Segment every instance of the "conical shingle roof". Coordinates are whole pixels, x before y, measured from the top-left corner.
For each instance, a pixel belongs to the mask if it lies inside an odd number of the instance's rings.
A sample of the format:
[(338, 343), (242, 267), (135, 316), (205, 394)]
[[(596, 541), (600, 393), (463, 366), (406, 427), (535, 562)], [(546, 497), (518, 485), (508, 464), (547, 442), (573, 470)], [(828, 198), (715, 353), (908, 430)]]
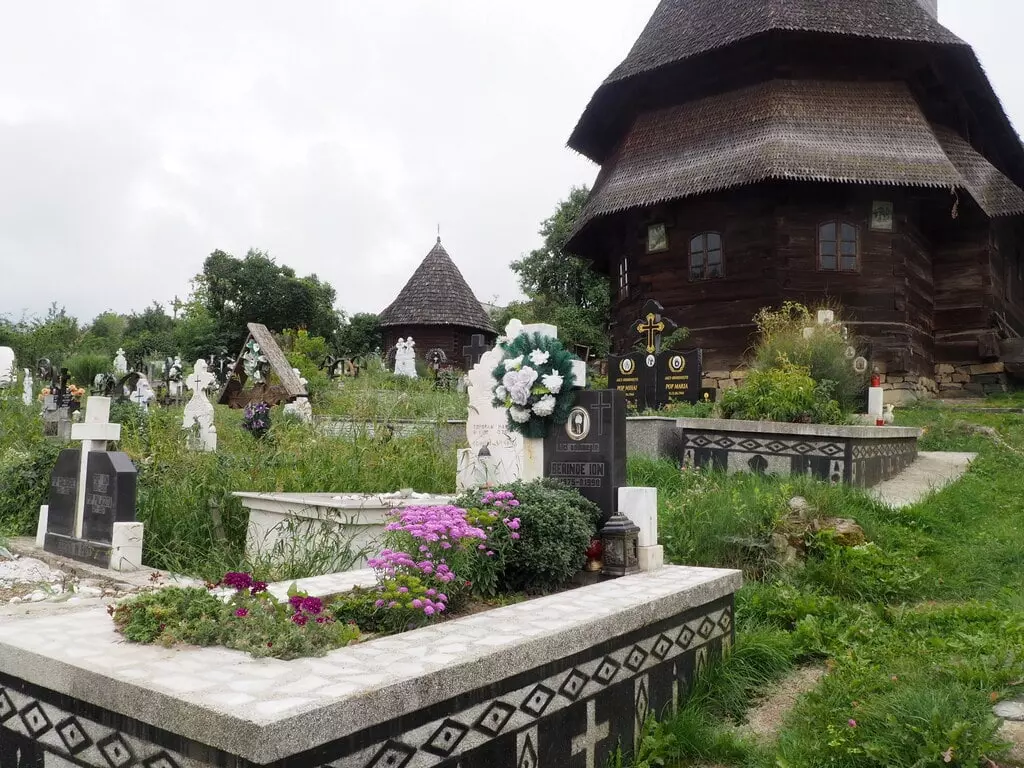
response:
[(381, 327), (419, 325), (445, 325), (460, 326), (491, 333), (494, 329), (489, 318), (442, 244), (439, 236), (437, 242), (411, 277), (394, 302), (380, 314)]
[[(1010, 125), (970, 46), (942, 25), (915, 0), (663, 0), (627, 56), (596, 91), (569, 139), (569, 147), (602, 164), (618, 145), (635, 116), (652, 107), (662, 94), (680, 84), (713, 80), (719, 68), (732, 61), (709, 58), (735, 47), (776, 36), (821, 36), (825, 39), (872, 40), (907, 46), (907, 50), (931, 48), (963, 90), (976, 93), (976, 109), (986, 108), (1005, 131)], [(669, 70), (676, 73), (667, 81), (662, 79)]]

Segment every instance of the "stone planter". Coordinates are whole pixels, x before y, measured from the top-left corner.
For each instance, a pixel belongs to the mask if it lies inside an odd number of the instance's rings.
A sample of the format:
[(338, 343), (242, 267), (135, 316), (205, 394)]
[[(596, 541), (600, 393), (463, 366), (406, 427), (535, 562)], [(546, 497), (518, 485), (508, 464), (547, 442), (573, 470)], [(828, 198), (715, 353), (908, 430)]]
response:
[[(146, 768), (304, 766), (311, 768), (487, 767), (602, 765), (618, 744), (631, 748), (644, 717), (676, 707), (711, 660), (731, 648), (733, 638), (733, 595), (742, 580), (737, 571), (667, 567), (656, 572), (609, 581), (337, 650), (322, 658), (283, 661), (257, 658), (226, 649), (132, 645), (116, 634), (104, 605), (93, 605), (42, 617), (5, 617), (0, 623), (0, 759), (17, 766), (63, 765)], [(324, 595), (339, 587), (326, 577), (299, 585)], [(366, 575), (339, 574), (350, 585)]]
[(348, 541), (352, 552), (359, 554), (352, 567), (362, 567), (366, 560), (379, 552), (384, 528), (394, 511), (409, 506), (430, 506), (450, 504), (454, 497), (447, 496), (386, 494), (380, 495), (312, 493), (307, 494), (235, 492), (249, 512), (245, 555), (252, 560), (284, 561), (293, 558), (301, 558), (304, 547), (314, 546), (335, 532)]
[(676, 421), (682, 433), (679, 458), (688, 466), (711, 467), (729, 472), (747, 472), (778, 475), (807, 475), (833, 483), (843, 482), (862, 488), (871, 487), (898, 474), (916, 459), (918, 440), (922, 433), (919, 429), (895, 427), (839, 426), (732, 420), (683, 418)]

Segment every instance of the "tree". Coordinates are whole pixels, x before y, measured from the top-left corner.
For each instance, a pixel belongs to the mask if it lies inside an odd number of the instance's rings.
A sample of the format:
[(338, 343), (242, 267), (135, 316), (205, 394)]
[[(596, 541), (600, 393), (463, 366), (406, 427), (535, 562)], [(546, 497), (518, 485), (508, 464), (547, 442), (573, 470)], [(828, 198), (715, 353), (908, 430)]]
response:
[(341, 326), (336, 337), (337, 341), (335, 345), (338, 352), (344, 355), (355, 357), (365, 356), (373, 353), (383, 346), (383, 337), (379, 319), (376, 314), (368, 313), (357, 313)]
[(91, 323), (82, 339), (81, 346), (83, 351), (91, 353), (107, 355), (112, 359), (121, 344), (127, 325), (127, 317), (112, 311), (106, 311), (97, 316)]
[(165, 311), (162, 305), (155, 301), (141, 313), (134, 313), (128, 316), (122, 341), (122, 345), (130, 361), (141, 357), (155, 357), (160, 358), (176, 354), (174, 339), (175, 322)]
[(594, 271), (588, 263), (565, 252), (564, 246), (589, 196), (587, 187), (574, 187), (566, 200), (560, 202), (554, 214), (542, 223), (539, 233), (544, 238), (542, 246), (512, 263), (511, 268), (518, 275), (521, 289), (528, 298), (528, 302), (517, 302), (507, 308), (497, 320), (500, 328), (514, 315), (525, 322), (548, 322), (559, 326), (559, 337), (566, 343), (590, 347), (594, 354), (605, 355), (609, 349), (608, 328), (610, 305), (610, 289), (608, 279)]
[(219, 344), (232, 349), (241, 344), (246, 335), (246, 323), (251, 322), (263, 323), (272, 331), (281, 332), (288, 328), (308, 330), (311, 335), (332, 338), (341, 323), (341, 314), (334, 309), (336, 294), (333, 286), (314, 275), (299, 278), (291, 267), (278, 264), (264, 252), (252, 248), (243, 259), (239, 259), (221, 250), (216, 250), (205, 260), (202, 273), (196, 276), (194, 298), (202, 302), (216, 326)]

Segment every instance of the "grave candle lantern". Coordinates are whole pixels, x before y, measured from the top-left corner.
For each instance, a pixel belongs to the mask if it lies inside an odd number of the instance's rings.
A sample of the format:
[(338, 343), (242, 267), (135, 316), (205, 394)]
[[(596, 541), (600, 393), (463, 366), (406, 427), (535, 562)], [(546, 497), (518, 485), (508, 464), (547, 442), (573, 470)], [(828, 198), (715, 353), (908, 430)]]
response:
[(603, 551), (603, 567), (601, 572), (603, 576), (617, 577), (639, 572), (639, 527), (623, 514), (617, 513), (610, 518), (601, 531), (601, 539)]

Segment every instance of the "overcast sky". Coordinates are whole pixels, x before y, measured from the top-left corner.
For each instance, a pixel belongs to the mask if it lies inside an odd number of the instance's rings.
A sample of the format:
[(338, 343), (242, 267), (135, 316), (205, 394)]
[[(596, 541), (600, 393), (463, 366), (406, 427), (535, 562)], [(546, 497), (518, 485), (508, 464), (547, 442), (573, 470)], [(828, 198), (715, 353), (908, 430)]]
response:
[[(627, 52), (658, 0), (519, 0), (501, 3), (474, 0), (305, 0), (294, 3), (266, 0), (82, 0), (44, 3), (7, 0), (0, 5), (0, 315), (40, 314), (54, 301), (85, 320), (108, 308), (123, 312), (188, 294), (190, 280), (214, 248), (240, 255), (255, 246), (304, 274), (314, 272), (337, 287), (339, 306), (349, 312), (382, 310), (394, 297), (433, 244), (439, 223), (443, 242), (480, 299), (507, 301), (519, 295), (508, 263), (538, 244), (537, 227), (573, 185), (592, 182), (597, 168), (564, 145), (592, 92)], [(940, 0), (940, 19), (975, 47), (1018, 130), (1024, 123), (1024, 89), (1015, 70), (1024, 5), (1014, 0)]]

